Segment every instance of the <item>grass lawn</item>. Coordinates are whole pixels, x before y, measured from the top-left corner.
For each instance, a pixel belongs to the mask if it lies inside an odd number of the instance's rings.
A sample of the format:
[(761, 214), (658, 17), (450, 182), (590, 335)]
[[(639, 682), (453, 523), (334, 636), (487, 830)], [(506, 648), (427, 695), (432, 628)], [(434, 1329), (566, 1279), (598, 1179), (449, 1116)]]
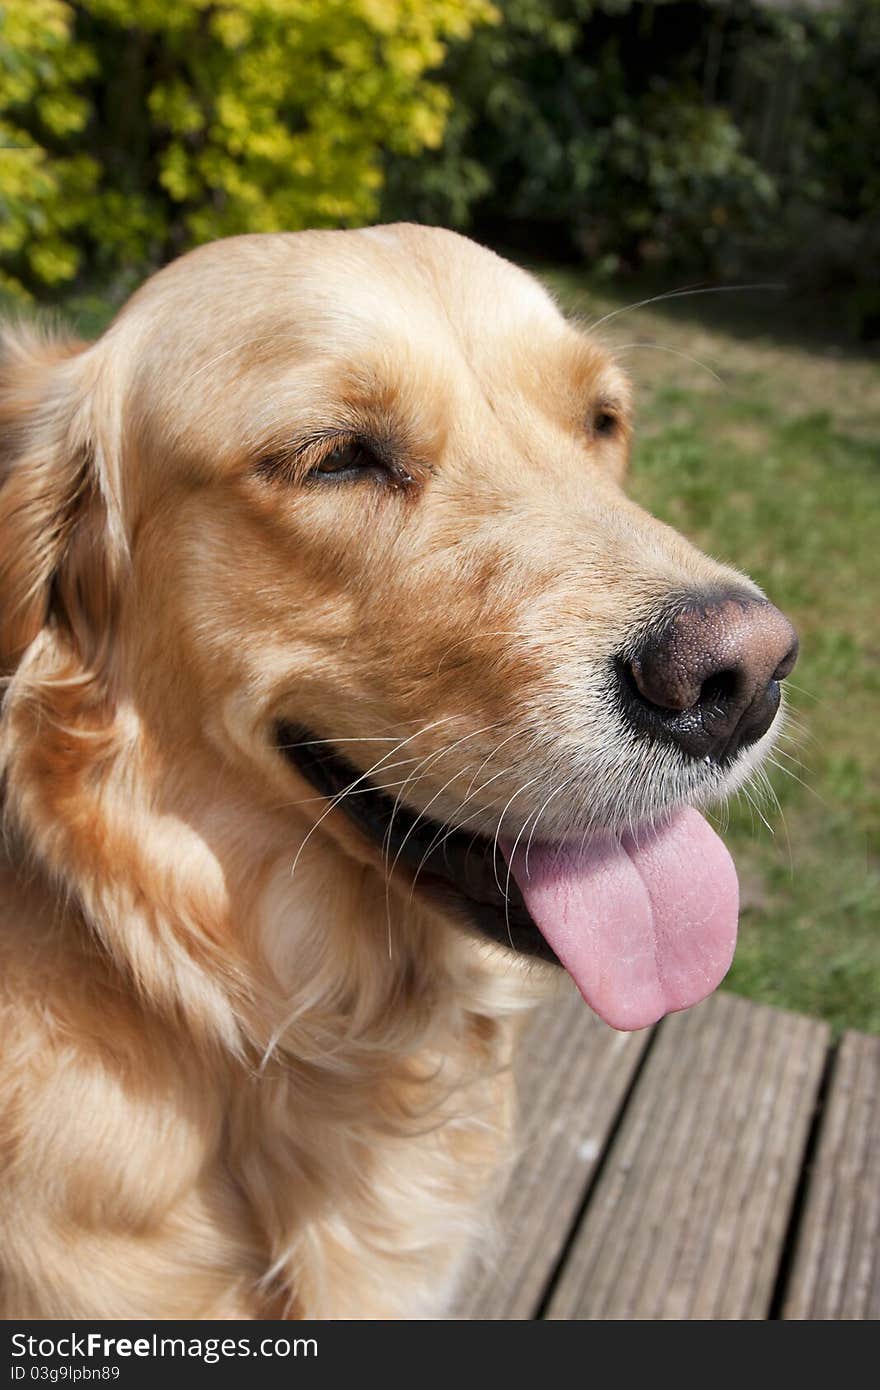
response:
[[(802, 655), (790, 686), (791, 729), (779, 747), (771, 777), (779, 807), (742, 798), (717, 819), (738, 862), (743, 899), (740, 945), (728, 984), (742, 995), (828, 1018), (835, 1025), (880, 1032), (880, 700), (880, 364), (824, 346), (813, 317), (793, 313), (775, 294), (696, 296), (619, 314), (599, 330), (619, 350), (637, 383), (640, 415), (632, 489), (641, 502), (710, 552), (751, 573), (799, 628)], [(543, 276), (567, 307), (589, 322), (626, 306), (627, 300), (573, 272), (553, 270)], [(87, 337), (100, 331), (110, 314), (100, 297), (71, 302), (67, 315)]]
[[(639, 501), (715, 555), (750, 573), (796, 624), (801, 638), (801, 656), (790, 685), (791, 730), (779, 747), (770, 777), (779, 805), (734, 803), (724, 835), (738, 863), (743, 894), (740, 944), (728, 984), (746, 996), (827, 1018), (835, 1025), (880, 1032), (880, 526), (880, 363), (816, 345), (798, 345), (777, 296), (765, 293), (736, 296), (708, 295), (650, 306), (616, 316), (598, 331), (618, 347), (638, 387), (639, 417), (632, 490)], [(543, 276), (568, 308), (590, 322), (627, 304), (571, 272), (554, 271)]]

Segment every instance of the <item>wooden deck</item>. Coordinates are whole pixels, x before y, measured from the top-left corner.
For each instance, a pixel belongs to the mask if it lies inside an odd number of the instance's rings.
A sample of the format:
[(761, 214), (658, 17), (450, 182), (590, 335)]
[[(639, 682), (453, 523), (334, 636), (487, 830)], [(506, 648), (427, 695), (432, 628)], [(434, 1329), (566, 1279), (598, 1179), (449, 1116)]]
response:
[(519, 1054), (521, 1155), (506, 1190), (494, 1257), (474, 1262), (460, 1294), (457, 1317), (485, 1319), (875, 1319), (880, 1317), (880, 1039), (849, 1033), (832, 1049), (826, 1024), (721, 994), (640, 1034), (617, 1034), (598, 1022), (574, 992), (544, 1008), (532, 1025)]

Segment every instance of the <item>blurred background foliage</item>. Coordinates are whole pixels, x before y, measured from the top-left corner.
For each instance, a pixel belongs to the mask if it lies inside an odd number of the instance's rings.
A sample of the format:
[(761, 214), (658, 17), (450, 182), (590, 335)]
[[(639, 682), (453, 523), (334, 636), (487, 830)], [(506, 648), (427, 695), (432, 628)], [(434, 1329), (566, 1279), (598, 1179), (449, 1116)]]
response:
[(876, 157), (876, 133), (880, 128), (880, 9), (879, 0), (818, 0), (798, 6), (797, 0), (652, 0), (506, 0), (502, 24), (477, 29), (467, 43), (452, 47), (440, 75), (455, 96), (446, 138), (438, 150), (388, 159), (386, 205), (394, 213), (466, 228), (556, 257), (582, 258), (600, 272), (617, 276), (654, 267), (729, 278), (784, 270), (792, 285), (842, 294), (848, 329), (866, 337), (880, 336), (880, 164)]
[(123, 0), (0, 0), (0, 269), (7, 287), (37, 295), (88, 276), (123, 281), (200, 241), (234, 232), (347, 225), (400, 217), (458, 227), (529, 252), (585, 261), (606, 276), (667, 269), (730, 278), (784, 270), (790, 282), (833, 294), (844, 329), (864, 338), (880, 336), (880, 164), (873, 155), (880, 118), (880, 0), (651, 0)]
[(488, 0), (101, 0), (5, 0), (0, 5), (0, 264), (7, 289), (40, 293), (89, 274), (123, 281), (201, 241), (242, 232), (361, 224), (377, 217), (383, 177), (381, 154), (404, 156), (441, 144), (451, 97), (445, 85), (424, 78), (443, 61), (446, 41), (466, 41), (475, 24), (494, 19)]

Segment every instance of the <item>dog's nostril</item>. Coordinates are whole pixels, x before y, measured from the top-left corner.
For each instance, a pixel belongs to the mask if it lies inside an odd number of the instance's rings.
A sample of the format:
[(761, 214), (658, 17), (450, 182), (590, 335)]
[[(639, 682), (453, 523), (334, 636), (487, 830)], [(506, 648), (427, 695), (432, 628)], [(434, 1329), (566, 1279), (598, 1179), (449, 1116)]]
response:
[(741, 679), (741, 673), (736, 670), (729, 669), (715, 673), (703, 681), (696, 703), (702, 705), (724, 702), (734, 697)]
[(680, 660), (676, 660), (674, 652), (658, 650), (647, 654), (643, 661), (634, 660), (627, 667), (631, 682), (643, 700), (662, 711), (680, 712), (703, 704), (716, 704), (735, 697), (744, 679), (744, 672), (738, 668), (728, 668), (713, 672), (701, 680), (700, 666), (689, 668)]
[(711, 674), (701, 681), (696, 677), (688, 678), (683, 673), (679, 664), (657, 659), (649, 659), (644, 662), (634, 661), (628, 665), (627, 669), (631, 684), (643, 700), (660, 711), (676, 713), (704, 705), (717, 705), (735, 698), (745, 676), (740, 669), (724, 669)]
[(627, 669), (636, 691), (647, 704), (664, 711), (682, 711), (694, 705), (699, 698), (702, 681), (694, 679), (680, 662), (676, 662), (659, 644), (644, 649), (641, 659), (635, 658), (629, 664)]
[(775, 681), (779, 681), (786, 678), (790, 674), (796, 663), (799, 651), (799, 642), (796, 635), (786, 655), (776, 668), (771, 679)]

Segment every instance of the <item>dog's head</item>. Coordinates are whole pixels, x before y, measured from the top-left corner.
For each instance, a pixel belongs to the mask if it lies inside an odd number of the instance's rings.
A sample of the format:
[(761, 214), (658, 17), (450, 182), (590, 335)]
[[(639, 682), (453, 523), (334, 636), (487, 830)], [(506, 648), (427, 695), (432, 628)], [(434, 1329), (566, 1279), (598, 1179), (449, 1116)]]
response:
[(740, 787), (764, 754), (796, 643), (791, 626), (744, 576), (711, 560), (627, 499), (622, 487), (630, 444), (630, 386), (610, 354), (566, 321), (535, 279), (458, 235), (434, 229), (399, 226), (360, 231), (238, 238), (199, 249), (148, 281), (93, 348), (17, 348), (0, 402), (0, 662), (11, 675), (37, 643), (55, 644), (55, 682), (90, 687), (103, 702), (126, 698), (158, 748), (208, 751), (275, 814), (290, 817), (292, 844), (324, 836), (391, 879), (392, 891), (427, 895), (457, 930), (475, 928), (518, 949), (561, 958), (591, 1003), (616, 1026), (635, 1027), (704, 996), (728, 966), (736, 917), (735, 877), (723, 847), (695, 810)]

